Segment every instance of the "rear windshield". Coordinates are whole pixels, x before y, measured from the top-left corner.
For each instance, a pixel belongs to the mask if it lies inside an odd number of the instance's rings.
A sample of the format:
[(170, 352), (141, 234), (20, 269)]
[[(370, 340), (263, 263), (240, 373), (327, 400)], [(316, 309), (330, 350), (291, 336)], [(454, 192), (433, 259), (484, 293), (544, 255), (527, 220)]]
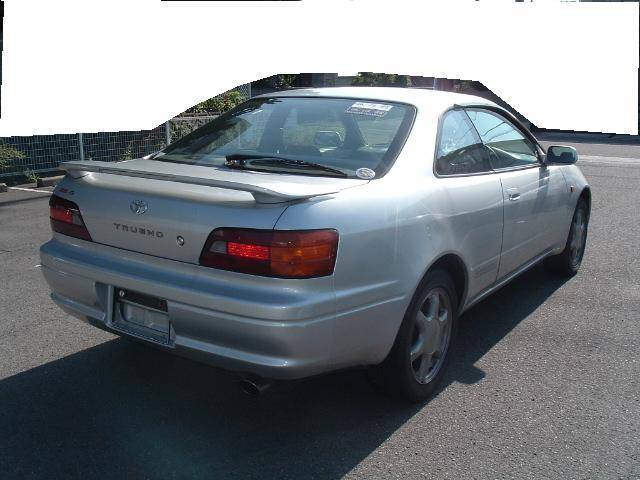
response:
[[(363, 169), (373, 170), (376, 177), (382, 176), (391, 166), (406, 139), (415, 114), (415, 108), (408, 105), (381, 101), (318, 97), (313, 98), (287, 97), (255, 98), (224, 114), (172, 144), (153, 158), (159, 161), (177, 162), (203, 166), (224, 167), (228, 155), (239, 155), (273, 157), (308, 162), (338, 170), (348, 177), (362, 177)], [(268, 170), (305, 175), (323, 175), (322, 170), (300, 169), (289, 169), (281, 165), (271, 165)], [(364, 170), (370, 177), (372, 172)]]

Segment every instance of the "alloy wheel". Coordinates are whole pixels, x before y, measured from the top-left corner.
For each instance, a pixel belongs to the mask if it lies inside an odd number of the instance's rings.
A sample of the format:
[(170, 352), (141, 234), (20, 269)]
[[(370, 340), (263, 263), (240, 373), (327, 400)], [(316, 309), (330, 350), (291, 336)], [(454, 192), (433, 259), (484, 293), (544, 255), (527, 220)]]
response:
[(452, 326), (452, 311), (450, 297), (443, 288), (434, 288), (428, 292), (415, 318), (410, 353), (410, 361), (415, 380), (419, 383), (426, 384), (432, 381), (443, 365), (450, 342)]
[(572, 224), (572, 236), (570, 246), (570, 253), (571, 263), (574, 265), (578, 264), (581, 260), (584, 249), (586, 237), (586, 215), (583, 208), (578, 208), (575, 214)]

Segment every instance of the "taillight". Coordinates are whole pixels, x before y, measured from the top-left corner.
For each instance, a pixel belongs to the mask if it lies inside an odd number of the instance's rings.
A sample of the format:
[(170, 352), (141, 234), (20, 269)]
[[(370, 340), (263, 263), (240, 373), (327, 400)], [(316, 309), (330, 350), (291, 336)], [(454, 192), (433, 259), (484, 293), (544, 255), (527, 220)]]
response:
[(209, 236), (200, 257), (200, 264), (204, 266), (258, 275), (285, 278), (307, 278), (331, 275), (335, 265), (338, 243), (338, 232), (333, 229), (297, 231), (283, 231), (221, 228), (213, 231)]
[(50, 208), (50, 221), (52, 230), (59, 233), (70, 236), (90, 241), (92, 241), (91, 237), (84, 223), (78, 206), (73, 202), (62, 198), (54, 194), (50, 198), (49, 204)]

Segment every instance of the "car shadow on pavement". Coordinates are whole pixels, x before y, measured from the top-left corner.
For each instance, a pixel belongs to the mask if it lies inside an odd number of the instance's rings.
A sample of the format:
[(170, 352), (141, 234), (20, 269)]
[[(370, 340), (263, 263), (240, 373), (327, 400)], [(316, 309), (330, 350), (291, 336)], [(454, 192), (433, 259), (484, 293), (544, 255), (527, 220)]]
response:
[[(0, 476), (4, 478), (308, 478), (339, 479), (361, 462), (425, 405), (410, 405), (375, 394), (360, 371), (349, 371), (282, 385), (260, 398), (246, 397), (234, 384), (232, 374), (157, 351), (122, 339), (116, 339), (0, 381)], [(473, 364), (550, 296), (564, 281), (553, 279), (537, 268), (472, 309), (463, 317), (455, 357), (443, 387), (453, 382), (474, 383), (485, 377)]]
[(549, 273), (541, 265), (537, 265), (482, 301), (466, 312), (461, 318), (456, 343), (448, 373), (441, 390), (454, 381), (470, 385), (484, 379), (485, 373), (474, 364), (523, 320), (536, 310), (556, 291), (567, 282), (567, 279)]

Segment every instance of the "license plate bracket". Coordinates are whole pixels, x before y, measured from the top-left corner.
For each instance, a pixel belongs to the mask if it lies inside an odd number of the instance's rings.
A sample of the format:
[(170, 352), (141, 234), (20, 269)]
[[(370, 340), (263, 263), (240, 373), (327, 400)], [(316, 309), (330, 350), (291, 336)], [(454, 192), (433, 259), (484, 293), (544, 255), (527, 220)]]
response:
[(139, 292), (116, 287), (114, 287), (113, 316), (111, 324), (112, 328), (123, 333), (149, 341), (166, 346), (170, 346), (172, 329), (168, 311), (167, 301), (163, 299)]

